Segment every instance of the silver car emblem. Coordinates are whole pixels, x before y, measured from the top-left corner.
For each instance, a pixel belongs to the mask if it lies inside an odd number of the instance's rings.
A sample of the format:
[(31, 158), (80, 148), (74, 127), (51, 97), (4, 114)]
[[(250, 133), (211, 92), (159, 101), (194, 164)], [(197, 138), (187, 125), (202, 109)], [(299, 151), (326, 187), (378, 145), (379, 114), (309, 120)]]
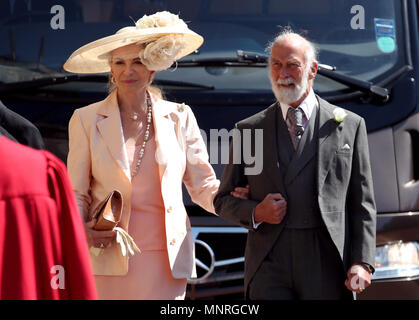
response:
[(196, 284), (200, 283), (211, 275), (214, 270), (215, 264), (215, 256), (213, 251), (211, 247), (206, 243), (200, 240), (196, 239), (195, 240), (195, 245), (200, 245), (206, 249), (206, 251), (210, 258), (210, 263), (211, 264), (207, 265), (197, 258), (195, 258), (195, 262), (197, 270), (199, 268), (204, 270), (205, 271), (204, 275), (196, 278), (188, 278), (188, 283), (192, 284)]

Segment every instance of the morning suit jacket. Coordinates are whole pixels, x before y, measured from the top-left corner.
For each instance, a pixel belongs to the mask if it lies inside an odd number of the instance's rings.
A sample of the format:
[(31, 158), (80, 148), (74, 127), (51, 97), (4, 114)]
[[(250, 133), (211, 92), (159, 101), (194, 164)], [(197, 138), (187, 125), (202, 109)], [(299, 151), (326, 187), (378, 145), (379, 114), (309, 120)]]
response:
[[(236, 124), (240, 132), (249, 128), (254, 136), (254, 129), (263, 129), (263, 156), (263, 168), (259, 175), (245, 175), (244, 170), (254, 165), (242, 162), (238, 164), (229, 163), (224, 170), (219, 191), (214, 200), (216, 214), (249, 230), (245, 253), (245, 292), (249, 283), (263, 260), (270, 251), (284, 226), (285, 219), (279, 224), (262, 223), (256, 230), (253, 226), (252, 213), (256, 206), (270, 193), (280, 193), (286, 197), (286, 189), (310, 161), (315, 161), (316, 199), (321, 217), (344, 264), (345, 272), (354, 263), (367, 263), (374, 267), (375, 249), (376, 212), (369, 157), (367, 134), (364, 120), (354, 113), (347, 111), (347, 115), (342, 122), (335, 121), (333, 111), (337, 107), (316, 96), (319, 101), (317, 142), (315, 148), (305, 148), (296, 162), (291, 162), (283, 179), (281, 177), (278, 154), (281, 155), (281, 144), (290, 143), (289, 135), (277, 137), (276, 110), (280, 105), (275, 104), (255, 115)], [(237, 186), (244, 186), (250, 184), (250, 200), (244, 200), (231, 197), (230, 192)], [(230, 160), (234, 153), (243, 151), (243, 144), (240, 148), (230, 147)]]
[(28, 120), (13, 111), (9, 109), (0, 101), (0, 132), (7, 137), (12, 140), (31, 147), (37, 149), (45, 149), (44, 143), (41, 135), (37, 127)]
[[(169, 260), (172, 273), (175, 278), (185, 278), (195, 275), (193, 240), (190, 222), (183, 203), (182, 190), (183, 181), (193, 201), (210, 212), (214, 212), (213, 199), (218, 189), (219, 183), (209, 162), (207, 150), (195, 118), (189, 106), (166, 101), (152, 96), (153, 105), (152, 109), (156, 148), (156, 154), (161, 182), (161, 189), (165, 210), (165, 227)], [(98, 205), (114, 188), (122, 192), (123, 198), (123, 212), (119, 226), (128, 231), (131, 208), (131, 173), (125, 146), (116, 93), (116, 89), (106, 99), (75, 111), (69, 123), (69, 145), (68, 168), (81, 213), (85, 221), (89, 221)], [(111, 275), (125, 275), (128, 270), (128, 262), (120, 256), (117, 260), (110, 262), (106, 274)], [(140, 170), (147, 169), (140, 166)]]

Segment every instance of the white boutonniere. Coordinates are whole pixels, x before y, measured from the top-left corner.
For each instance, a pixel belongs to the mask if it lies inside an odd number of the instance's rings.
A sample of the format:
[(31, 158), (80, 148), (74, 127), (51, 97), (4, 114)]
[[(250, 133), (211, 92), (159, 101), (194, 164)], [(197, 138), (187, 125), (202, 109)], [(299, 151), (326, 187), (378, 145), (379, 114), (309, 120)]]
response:
[(178, 104), (177, 108), (178, 112), (183, 112), (185, 107), (185, 103), (181, 103), (183, 104)]
[(344, 109), (338, 107), (333, 110), (334, 118), (335, 121), (339, 123), (341, 123), (347, 115), (347, 114)]

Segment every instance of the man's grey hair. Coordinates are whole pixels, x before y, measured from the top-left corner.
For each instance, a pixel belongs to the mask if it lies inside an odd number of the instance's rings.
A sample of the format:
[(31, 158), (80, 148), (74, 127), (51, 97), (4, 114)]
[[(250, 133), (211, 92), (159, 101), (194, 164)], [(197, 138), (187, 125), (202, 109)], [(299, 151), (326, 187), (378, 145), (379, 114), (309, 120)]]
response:
[[(313, 62), (317, 62), (318, 58), (318, 51), (314, 45), (313, 43), (312, 43), (306, 38), (300, 34), (299, 34), (295, 32), (289, 27), (285, 27), (274, 39), (273, 41), (269, 43), (265, 51), (270, 55), (273, 47), (276, 43), (290, 37), (294, 37), (299, 38), (304, 41), (307, 45), (308, 50), (304, 51), (305, 61), (306, 65), (310, 67)], [(270, 64), (270, 60), (269, 58), (269, 62)]]

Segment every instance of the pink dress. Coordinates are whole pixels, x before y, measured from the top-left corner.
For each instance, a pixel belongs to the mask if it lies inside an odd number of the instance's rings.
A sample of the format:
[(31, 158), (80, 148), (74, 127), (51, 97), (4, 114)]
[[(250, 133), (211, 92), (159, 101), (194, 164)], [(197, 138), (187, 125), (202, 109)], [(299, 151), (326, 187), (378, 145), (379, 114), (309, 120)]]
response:
[[(144, 156), (137, 174), (132, 180), (131, 213), (128, 231), (142, 252), (129, 258), (129, 273), (124, 276), (95, 276), (96, 283), (99, 299), (114, 300), (130, 300), (134, 299), (161, 300), (184, 299), (186, 288), (186, 279), (174, 279), (171, 273), (166, 245), (164, 207), (161, 191), (158, 167), (155, 157), (156, 144), (153, 137), (146, 144)], [(132, 169), (133, 161), (137, 161), (138, 148), (134, 158), (135, 147), (125, 144)]]

